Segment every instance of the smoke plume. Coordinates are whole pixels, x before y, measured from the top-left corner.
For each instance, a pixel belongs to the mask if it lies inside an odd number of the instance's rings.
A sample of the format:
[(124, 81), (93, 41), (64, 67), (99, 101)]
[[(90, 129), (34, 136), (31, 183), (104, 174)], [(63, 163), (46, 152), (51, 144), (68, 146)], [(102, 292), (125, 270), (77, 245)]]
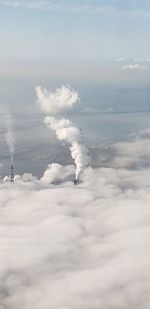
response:
[[(68, 119), (63, 118), (61, 119), (56, 119), (55, 117), (47, 116), (44, 121), (48, 128), (56, 132), (56, 137), (60, 140), (62, 140), (71, 145), (70, 146), (71, 155), (75, 163), (76, 167), (76, 180), (77, 180), (84, 167), (90, 162), (90, 158), (87, 151), (86, 147), (82, 143), (82, 139), (80, 130), (74, 126), (72, 122)], [(77, 93), (69, 88), (63, 86), (54, 92), (48, 92), (47, 90), (40, 87), (36, 87), (36, 91), (37, 97), (42, 109), (44, 112), (54, 114), (63, 110), (64, 109), (72, 108), (74, 104), (75, 104), (79, 101), (79, 97)]]
[(13, 131), (13, 122), (12, 118), (10, 114), (7, 114), (5, 117), (6, 132), (5, 136), (7, 145), (9, 150), (11, 162), (13, 162), (14, 153), (15, 149), (15, 139)]

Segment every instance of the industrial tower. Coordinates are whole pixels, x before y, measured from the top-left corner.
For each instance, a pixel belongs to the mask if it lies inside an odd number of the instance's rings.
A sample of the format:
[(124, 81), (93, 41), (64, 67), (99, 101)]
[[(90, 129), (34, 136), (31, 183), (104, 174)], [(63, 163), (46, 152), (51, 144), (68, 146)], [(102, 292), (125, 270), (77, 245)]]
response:
[(12, 163), (11, 168), (10, 182), (13, 183), (14, 183), (14, 167)]

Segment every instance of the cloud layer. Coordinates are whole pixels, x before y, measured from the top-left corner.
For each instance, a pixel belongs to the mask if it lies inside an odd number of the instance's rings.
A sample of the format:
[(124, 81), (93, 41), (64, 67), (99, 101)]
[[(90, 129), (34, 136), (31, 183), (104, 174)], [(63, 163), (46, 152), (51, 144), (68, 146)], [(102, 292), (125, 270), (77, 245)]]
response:
[[(150, 170), (128, 171), (123, 169), (105, 168), (92, 170), (89, 166), (82, 176), (82, 183), (75, 187), (71, 181), (64, 182), (61, 173), (62, 183), (58, 185), (48, 184), (43, 180), (38, 180), (30, 176), (18, 177), (14, 185), (1, 182), (0, 187), (0, 246), (1, 250), (0, 267), (0, 308), (5, 309), (33, 308), (38, 309), (77, 309), (99, 309), (117, 308), (132, 309), (148, 309), (150, 305), (150, 249), (149, 245), (150, 231)], [(65, 180), (67, 175), (71, 173), (72, 167), (53, 166), (49, 176), (52, 181), (54, 173), (56, 180), (59, 172), (63, 171)]]

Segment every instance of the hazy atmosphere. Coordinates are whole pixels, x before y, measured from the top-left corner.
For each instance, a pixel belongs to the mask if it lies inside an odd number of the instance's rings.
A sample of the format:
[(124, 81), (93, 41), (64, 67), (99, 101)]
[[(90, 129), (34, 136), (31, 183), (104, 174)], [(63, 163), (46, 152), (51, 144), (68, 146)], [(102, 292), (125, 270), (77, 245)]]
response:
[(55, 0), (0, 0), (0, 190), (0, 309), (150, 309), (150, 304), (150, 183), (150, 0)]

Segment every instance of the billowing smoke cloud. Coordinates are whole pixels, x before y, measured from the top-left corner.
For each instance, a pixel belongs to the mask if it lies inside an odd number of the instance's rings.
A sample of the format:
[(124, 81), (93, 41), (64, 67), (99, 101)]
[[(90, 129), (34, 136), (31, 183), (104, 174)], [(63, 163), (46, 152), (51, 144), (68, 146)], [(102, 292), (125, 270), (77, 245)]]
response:
[[(85, 166), (90, 162), (90, 158), (88, 155), (86, 147), (82, 144), (82, 140), (80, 130), (74, 126), (72, 122), (68, 119), (63, 118), (59, 120), (54, 117), (47, 116), (44, 121), (44, 122), (51, 130), (55, 131), (56, 135), (59, 140), (63, 140), (70, 144), (71, 155), (76, 165), (76, 179), (77, 179)], [(75, 104), (79, 101), (79, 97), (77, 93), (73, 90), (67, 87), (62, 86), (62, 88), (58, 89), (54, 92), (48, 92), (47, 90), (40, 87), (36, 87), (36, 92), (38, 99), (43, 111), (46, 113), (50, 113), (54, 114), (61, 111), (65, 109), (72, 108), (74, 104)]]
[(51, 165), (50, 163), (43, 176), (40, 180), (46, 184), (47, 184), (51, 183), (56, 184), (60, 182), (69, 179), (73, 174), (73, 170), (74, 172), (73, 166), (69, 165), (67, 166), (63, 166), (57, 163), (52, 163)]
[[(150, 232), (150, 181), (150, 170), (129, 171), (129, 170), (109, 168), (94, 169), (90, 168), (85, 169), (81, 177), (83, 181), (76, 187), (69, 181), (60, 185), (49, 185), (42, 180), (36, 180), (29, 175), (17, 178), (13, 187), (8, 183), (0, 183), (0, 246), (1, 250), (0, 257), (0, 308), (5, 309), (42, 309), (77, 309), (100, 309), (142, 309), (148, 309), (150, 305), (150, 248), (149, 244)], [(62, 166), (49, 166), (49, 170), (53, 169), (52, 176), (55, 167), (60, 170)]]
[(56, 92), (48, 91), (40, 86), (35, 88), (38, 100), (43, 111), (47, 114), (56, 113), (61, 112), (67, 109), (71, 109), (79, 100), (79, 98), (78, 93), (69, 87), (62, 86), (61, 88), (56, 89)]

